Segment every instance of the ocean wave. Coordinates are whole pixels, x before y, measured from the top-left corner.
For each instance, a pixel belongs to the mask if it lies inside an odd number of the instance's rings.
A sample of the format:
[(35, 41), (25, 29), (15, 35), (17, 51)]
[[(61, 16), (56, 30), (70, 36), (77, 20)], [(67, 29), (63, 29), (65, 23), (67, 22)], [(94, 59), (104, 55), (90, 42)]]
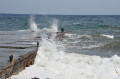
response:
[(113, 27), (111, 25), (99, 24), (98, 23), (98, 28), (104, 28)]
[[(120, 67), (120, 57), (116, 55), (113, 56), (109, 58), (103, 58), (99, 56), (92, 56), (79, 54), (75, 52), (70, 51), (69, 53), (64, 51), (65, 48), (66, 49), (65, 45), (61, 44), (60, 44), (53, 39), (48, 39), (44, 37), (43, 37), (40, 43), (40, 46), (38, 50), (34, 65), (28, 67), (17, 75), (14, 75), (10, 78), (13, 79), (30, 79), (36, 77), (42, 79), (119, 79)], [(65, 41), (68, 42), (70, 41), (67, 40), (71, 39), (74, 40), (74, 41), (70, 42), (78, 44), (78, 41), (75, 41), (76, 39), (92, 39), (93, 36), (91, 35), (85, 35), (71, 34), (67, 33), (66, 36), (67, 37)], [(95, 44), (92, 42), (90, 42), (91, 44), (88, 42), (92, 40), (83, 41), (85, 43), (82, 44), (85, 44), (86, 41), (88, 43), (85, 45), (83, 45), (82, 49), (89, 49), (99, 47), (102, 45), (98, 43), (96, 44)], [(51, 28), (44, 28), (46, 29), (42, 29), (39, 31), (44, 31), (43, 33), (49, 32), (48, 33), (52, 31)], [(108, 35), (109, 36), (104, 35), (105, 37), (110, 38), (112, 38)], [(64, 49), (59, 49), (59, 47), (64, 48)], [(79, 43), (81, 43), (80, 40)], [(57, 28), (53, 29), (54, 30)], [(92, 41), (94, 41), (93, 39)], [(113, 43), (112, 45), (114, 45)], [(72, 51), (72, 48), (71, 49)], [(116, 73), (117, 72), (119, 73)]]
[(102, 36), (112, 39), (114, 39), (114, 35), (112, 35), (100, 34), (100, 36)]
[[(120, 65), (119, 66), (120, 61), (120, 57), (119, 57), (116, 55), (115, 55), (110, 58), (102, 58), (98, 56), (92, 56), (84, 55), (73, 53), (66, 53), (62, 51), (57, 51), (55, 46), (49, 43), (48, 42), (47, 44), (45, 40), (45, 46), (44, 46), (39, 48), (35, 62), (35, 64), (27, 68), (21, 72), (17, 75), (12, 76), (11, 79), (25, 79), (23, 78), (30, 79), (36, 77), (42, 79), (48, 79), (46, 78), (53, 79), (81, 79), (79, 78), (86, 79), (119, 79), (119, 75), (120, 69), (119, 71)], [(47, 48), (45, 47), (48, 46), (50, 48)], [(49, 44), (50, 46), (50, 47), (48, 45)], [(52, 48), (53, 47), (55, 48)], [(117, 72), (119, 73), (116, 73)]]
[(65, 43), (68, 43), (66, 44), (68, 48), (70, 48), (68, 47), (75, 49), (73, 48), (77, 47), (77, 49), (90, 49), (99, 47), (103, 44), (99, 43), (96, 42), (98, 41), (93, 40), (93, 38), (95, 36), (91, 35), (85, 35), (87, 34), (83, 35), (71, 34), (67, 34), (65, 35), (69, 38), (66, 40), (65, 39)]
[(119, 50), (120, 46), (120, 41), (116, 41), (118, 42), (114, 42), (106, 44), (103, 46), (101, 47), (105, 49), (107, 48), (108, 50), (108, 48), (111, 49), (117, 50), (115, 49)]
[(72, 24), (74, 25), (73, 26), (77, 29), (96, 29), (103, 28), (116, 29), (120, 29), (119, 27), (110, 25), (109, 24), (105, 24), (95, 23), (88, 23), (90, 22), (86, 23), (82, 23), (76, 22)]
[(76, 22), (72, 24), (75, 26), (82, 26), (84, 25), (78, 22)]
[(83, 35), (73, 34), (68, 33), (64, 35), (70, 39), (79, 39), (82, 38), (80, 39), (84, 38), (82, 39), (87, 38), (91, 39), (92, 37), (92, 35), (85, 35), (87, 34)]
[(97, 48), (102, 46), (102, 44), (95, 44), (91, 45), (85, 45), (80, 48), (82, 49), (88, 49)]
[[(59, 47), (63, 47), (65, 49), (66, 47), (62, 44), (57, 44), (59, 43), (53, 40), (55, 39), (49, 39), (43, 38), (40, 43), (40, 46), (38, 50), (34, 65), (28, 67), (17, 75), (14, 75), (10, 78), (13, 79), (30, 79), (36, 77), (42, 79), (81, 79), (79, 78), (86, 79), (119, 79), (120, 67), (120, 57), (116, 55), (115, 55), (110, 58), (102, 58), (99, 56), (93, 56), (78, 54), (74, 52), (70, 52), (68, 53), (63, 50), (64, 49), (59, 49)], [(75, 38), (76, 34), (68, 34), (67, 36), (71, 38)], [(87, 48), (99, 47), (98, 46), (100, 45), (93, 45), (86, 47)], [(115, 72), (117, 71), (118, 73)]]

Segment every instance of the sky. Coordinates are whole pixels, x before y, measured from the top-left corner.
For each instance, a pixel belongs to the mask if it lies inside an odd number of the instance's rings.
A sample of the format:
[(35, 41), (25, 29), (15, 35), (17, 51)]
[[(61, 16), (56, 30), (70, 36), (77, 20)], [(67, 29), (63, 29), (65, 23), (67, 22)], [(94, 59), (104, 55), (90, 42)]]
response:
[(120, 0), (0, 0), (0, 13), (5, 13), (22, 14), (49, 14), (66, 15), (120, 15)]

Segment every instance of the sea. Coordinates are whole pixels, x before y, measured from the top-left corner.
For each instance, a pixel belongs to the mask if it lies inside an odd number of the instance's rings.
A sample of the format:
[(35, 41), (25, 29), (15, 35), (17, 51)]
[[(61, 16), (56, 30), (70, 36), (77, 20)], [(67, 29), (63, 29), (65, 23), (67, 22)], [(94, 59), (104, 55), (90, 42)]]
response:
[[(8, 31), (31, 32), (29, 31), (34, 32), (41, 37), (43, 38), (39, 40), (40, 44), (34, 64), (29, 67), (27, 67), (22, 71), (17, 74), (10, 77), (12, 79), (34, 79), (32, 78), (41, 79), (120, 79), (120, 15), (42, 15), (22, 14), (0, 14), (0, 31), (3, 32), (3, 31), (7, 33)], [(55, 36), (56, 36), (56, 32), (60, 32), (61, 27), (62, 29), (63, 27), (66, 33), (63, 39), (56, 39)], [(48, 36), (52, 36), (49, 39)]]

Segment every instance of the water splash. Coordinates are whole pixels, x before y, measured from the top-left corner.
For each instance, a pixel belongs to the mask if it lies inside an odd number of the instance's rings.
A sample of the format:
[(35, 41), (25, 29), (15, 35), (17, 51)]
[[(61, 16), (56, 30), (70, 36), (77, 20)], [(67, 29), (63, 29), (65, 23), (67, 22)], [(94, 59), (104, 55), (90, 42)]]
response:
[(53, 33), (58, 32), (58, 20), (54, 19), (51, 23), (51, 24), (49, 28), (44, 28), (40, 30), (43, 32), (55, 32)]
[[(21, 72), (17, 75), (12, 76), (11, 79), (30, 79), (36, 77), (42, 79), (119, 79), (119, 75), (115, 72), (117, 71), (119, 74), (120, 70), (120, 64), (119, 66), (120, 61), (120, 57), (119, 57), (116, 55), (110, 58), (102, 58), (99, 56), (93, 56), (83, 55), (72, 52), (67, 53), (63, 50), (59, 50), (59, 46), (60, 46), (64, 48), (66, 47), (62, 44), (60, 44), (53, 39), (54, 38), (46, 39), (48, 38), (43, 36), (45, 35), (41, 34), (43, 35), (42, 41), (40, 42), (40, 46), (38, 50), (34, 65), (31, 66), (27, 68), (23, 71)], [(55, 21), (53, 21), (53, 25), (51, 25), (51, 28), (47, 28), (47, 30), (42, 32), (45, 34), (50, 32), (57, 31), (57, 26)], [(75, 37), (77, 35), (68, 35), (68, 36), (72, 37), (71, 36)]]
[(37, 32), (38, 31), (37, 26), (37, 25), (34, 20), (34, 16), (30, 16), (29, 25), (30, 23), (30, 31), (33, 32)]
[(52, 23), (51, 28), (53, 32), (58, 32), (58, 20), (56, 19), (54, 19)]
[(61, 45), (57, 43), (57, 42), (52, 39), (48, 39), (44, 37), (40, 43), (40, 47), (39, 47), (35, 61), (35, 64), (30, 67), (27, 68), (23, 71), (19, 73), (19, 75), (12, 76), (11, 79), (30, 79), (36, 77), (42, 79), (119, 79), (119, 75), (115, 72), (120, 72), (119, 68), (120, 68), (119, 64), (120, 62), (120, 57), (119, 57), (116, 55), (110, 58), (102, 58), (99, 56), (93, 56), (83, 55), (75, 53), (67, 53), (63, 51), (65, 50), (58, 50), (59, 46), (59, 45), (65, 48), (64, 45), (61, 44)]
[(119, 68), (120, 68), (119, 64), (117, 63), (120, 63), (120, 58), (117, 56), (116, 55), (110, 58), (102, 58), (98, 56), (90, 56), (84, 55), (73, 53), (65, 53), (67, 52), (57, 50), (57, 44), (53, 43), (55, 42), (52, 43), (45, 39), (43, 39), (40, 47), (37, 53), (37, 58), (36, 56), (35, 64), (33, 66), (26, 68), (27, 69), (19, 73), (19, 75), (13, 76), (12, 79), (21, 79), (25, 78), (26, 79), (30, 79), (36, 77), (42, 79), (48, 79), (46, 78), (53, 79), (119, 79), (119, 75), (118, 75), (115, 70), (116, 68), (117, 72), (120, 72)]

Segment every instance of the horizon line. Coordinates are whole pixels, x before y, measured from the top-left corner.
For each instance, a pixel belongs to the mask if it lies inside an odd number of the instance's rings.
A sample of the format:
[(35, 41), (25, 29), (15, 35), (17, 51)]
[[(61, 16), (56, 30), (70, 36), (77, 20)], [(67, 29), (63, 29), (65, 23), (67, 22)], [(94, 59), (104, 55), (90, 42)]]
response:
[(120, 14), (39, 14), (35, 13), (37, 14), (29, 13), (0, 13), (1, 14), (5, 14), (18, 15), (42, 15), (46, 16), (47, 15), (52, 15), (50, 16), (55, 15), (62, 16), (66, 15), (71, 16), (90, 16), (88, 15), (95, 16), (110, 16), (114, 15), (115, 16), (119, 16)]

